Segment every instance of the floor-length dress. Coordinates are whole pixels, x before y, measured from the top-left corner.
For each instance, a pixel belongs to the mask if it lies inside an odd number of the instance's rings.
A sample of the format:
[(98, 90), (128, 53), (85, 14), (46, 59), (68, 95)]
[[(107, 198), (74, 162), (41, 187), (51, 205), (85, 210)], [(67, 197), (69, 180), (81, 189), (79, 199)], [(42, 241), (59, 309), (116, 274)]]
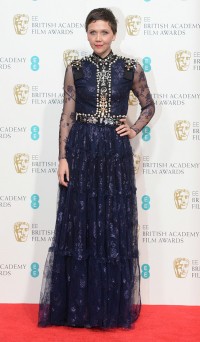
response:
[(72, 62), (66, 69), (64, 84), (64, 104), (60, 124), (60, 158), (67, 158), (70, 174), (68, 187), (60, 186), (55, 232), (53, 241), (48, 253), (45, 266), (40, 297), (38, 326), (58, 325), (107, 328), (118, 327), (131, 328), (131, 324), (138, 318), (141, 304), (140, 293), (140, 276), (137, 234), (138, 223), (137, 216), (136, 189), (134, 176), (133, 153), (128, 136), (120, 136), (115, 130), (119, 123), (119, 118), (125, 118), (127, 114), (129, 94), (131, 89), (139, 100), (142, 112), (132, 128), (138, 134), (154, 115), (154, 105), (142, 67), (133, 60), (114, 55), (112, 51), (104, 59), (94, 53), (87, 57)]

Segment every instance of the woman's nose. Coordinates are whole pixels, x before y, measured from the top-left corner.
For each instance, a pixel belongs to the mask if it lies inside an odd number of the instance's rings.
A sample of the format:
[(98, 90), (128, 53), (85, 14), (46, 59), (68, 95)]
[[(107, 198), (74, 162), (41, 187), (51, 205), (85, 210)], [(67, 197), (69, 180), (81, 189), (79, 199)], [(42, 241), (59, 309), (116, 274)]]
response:
[(101, 41), (101, 36), (99, 32), (96, 37), (96, 41)]

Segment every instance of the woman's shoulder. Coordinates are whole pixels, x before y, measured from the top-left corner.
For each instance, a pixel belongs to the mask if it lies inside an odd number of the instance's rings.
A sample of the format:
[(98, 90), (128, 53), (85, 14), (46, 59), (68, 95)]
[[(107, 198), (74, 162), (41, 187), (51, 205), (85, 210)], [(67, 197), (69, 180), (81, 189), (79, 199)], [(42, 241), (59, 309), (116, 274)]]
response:
[(72, 60), (70, 64), (71, 66), (72, 67), (76, 69), (78, 69), (82, 67), (82, 63), (84, 58), (79, 58), (81, 59), (76, 59)]
[(123, 56), (117, 55), (119, 61), (121, 61), (124, 65), (124, 66), (127, 70), (136, 69), (138, 63), (136, 59), (134, 58), (127, 57)]
[(90, 57), (92, 56), (86, 56), (78, 59), (74, 59), (73, 62), (72, 60), (70, 64), (74, 71), (75, 70), (79, 70), (83, 68), (84, 68), (84, 66), (92, 61)]

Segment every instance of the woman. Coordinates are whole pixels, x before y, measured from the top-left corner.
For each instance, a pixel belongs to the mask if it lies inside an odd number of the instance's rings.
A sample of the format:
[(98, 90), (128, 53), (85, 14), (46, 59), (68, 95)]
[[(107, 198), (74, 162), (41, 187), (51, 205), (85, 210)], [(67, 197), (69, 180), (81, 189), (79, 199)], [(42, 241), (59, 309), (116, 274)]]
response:
[[(88, 57), (74, 61), (67, 67), (64, 83), (64, 105), (60, 123), (60, 149), (58, 174), (60, 185), (60, 191), (54, 240), (50, 248), (46, 262), (40, 300), (39, 326), (58, 325), (107, 328), (118, 327), (131, 328), (131, 324), (138, 318), (140, 310), (140, 278), (137, 233), (137, 218), (136, 189), (134, 181), (133, 155), (129, 139), (134, 138), (150, 120), (154, 113), (154, 105), (143, 70), (139, 64), (132, 60), (115, 55), (111, 49), (111, 42), (116, 39), (117, 25), (116, 19), (110, 10), (103, 8), (93, 10), (88, 14), (85, 25), (88, 39), (94, 53)], [(133, 126), (129, 127), (126, 121), (130, 89), (136, 95), (141, 106), (141, 114)]]

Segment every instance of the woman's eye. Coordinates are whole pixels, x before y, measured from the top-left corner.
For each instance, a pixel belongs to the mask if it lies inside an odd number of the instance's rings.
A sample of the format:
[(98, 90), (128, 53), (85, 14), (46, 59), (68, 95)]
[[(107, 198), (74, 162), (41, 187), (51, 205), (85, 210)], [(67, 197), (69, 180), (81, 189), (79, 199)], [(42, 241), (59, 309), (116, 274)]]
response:
[[(109, 33), (106, 31), (102, 31), (101, 34), (103, 35), (107, 35)], [(96, 33), (96, 31), (91, 31), (90, 33), (91, 35), (95, 35)]]

